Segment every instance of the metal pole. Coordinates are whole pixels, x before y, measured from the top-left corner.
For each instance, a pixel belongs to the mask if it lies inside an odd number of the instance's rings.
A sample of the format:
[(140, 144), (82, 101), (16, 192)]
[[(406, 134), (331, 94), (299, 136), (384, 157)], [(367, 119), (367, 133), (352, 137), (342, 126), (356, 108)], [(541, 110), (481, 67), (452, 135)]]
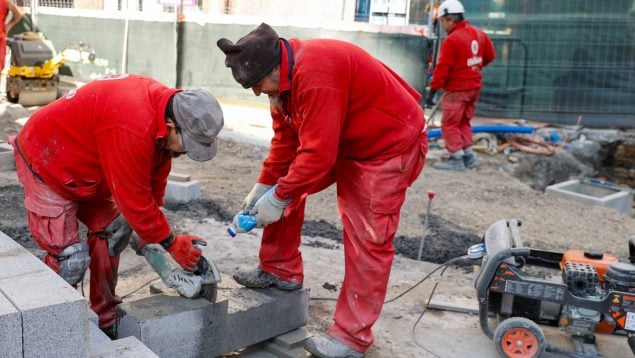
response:
[(121, 73), (127, 73), (127, 52), (129, 33), (129, 17), (128, 0), (122, 0), (122, 6), (125, 13), (124, 29), (122, 46)]
[(421, 238), (420, 243), (417, 260), (420, 261), (421, 259), (424, 245), (426, 234), (427, 229), (430, 217), (431, 207), (432, 201), (435, 195), (435, 191), (428, 191), (428, 203), (426, 217), (424, 221), (423, 230), (423, 232)]
[(182, 68), (183, 46), (184, 26), (183, 7), (184, 1), (180, 0), (176, 13), (177, 13), (176, 21), (176, 81), (175, 88), (181, 88), (182, 84)]

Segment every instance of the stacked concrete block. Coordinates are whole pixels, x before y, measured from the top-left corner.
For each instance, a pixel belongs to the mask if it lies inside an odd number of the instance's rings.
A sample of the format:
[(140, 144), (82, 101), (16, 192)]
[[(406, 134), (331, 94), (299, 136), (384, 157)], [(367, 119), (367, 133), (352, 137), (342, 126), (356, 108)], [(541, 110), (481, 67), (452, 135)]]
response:
[(302, 329), (297, 329), (278, 336), (269, 341), (265, 346), (265, 349), (280, 358), (304, 358), (308, 356), (308, 354), (304, 348), (303, 343), (310, 336)]
[(15, 160), (13, 151), (13, 147), (9, 144), (5, 142), (0, 142), (0, 171), (6, 171), (15, 169)]
[(156, 295), (120, 305), (118, 335), (122, 337), (135, 336), (156, 354), (162, 357), (213, 357), (222, 354), (222, 341), (227, 309), (227, 301), (212, 303), (202, 298), (192, 299), (163, 295)]
[(309, 289), (304, 289), (293, 291), (282, 291), (274, 288), (257, 290), (245, 288), (241, 288), (233, 291), (229, 299), (229, 310), (227, 316), (227, 326), (225, 330), (225, 346), (224, 353), (231, 352), (237, 349), (258, 343), (304, 326), (308, 321)]
[[(194, 300), (164, 295), (159, 295), (138, 300), (120, 305), (119, 337), (135, 336), (159, 356), (198, 357), (210, 357), (220, 355), (264, 341), (304, 326), (308, 320), (308, 310), (309, 290), (305, 289), (288, 292), (272, 289), (255, 290), (243, 288), (232, 291), (228, 298), (215, 303), (200, 299)], [(273, 349), (280, 347), (282, 351), (289, 351), (291, 355), (299, 352), (298, 345), (293, 346), (289, 343), (278, 342)]]
[[(16, 331), (21, 334), (20, 345), (23, 357), (49, 357), (53, 356), (74, 357), (85, 357), (87, 353), (86, 344), (88, 336), (87, 304), (84, 298), (72, 287), (37, 258), (0, 231), (0, 296), (11, 304), (21, 317), (21, 327)], [(4, 342), (4, 337), (0, 340)]]
[(171, 173), (168, 178), (164, 199), (166, 203), (186, 203), (200, 198), (201, 193), (200, 190), (200, 181), (192, 180), (189, 175), (175, 173)]
[(125, 338), (119, 339), (103, 345), (98, 346), (94, 348), (91, 347), (89, 355), (90, 358), (121, 358), (125, 357), (136, 358), (157, 358), (159, 357), (140, 341), (134, 337), (127, 337)]
[(22, 340), (22, 321), (20, 313), (7, 298), (0, 294), (0, 358), (4, 358), (23, 357)]

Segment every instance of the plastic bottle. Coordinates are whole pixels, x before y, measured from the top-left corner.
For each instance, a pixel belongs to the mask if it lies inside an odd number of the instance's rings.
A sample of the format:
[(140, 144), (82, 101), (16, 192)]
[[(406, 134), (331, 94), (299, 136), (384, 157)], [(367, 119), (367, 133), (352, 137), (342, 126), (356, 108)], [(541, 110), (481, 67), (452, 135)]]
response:
[[(256, 223), (256, 217), (253, 215), (242, 213), (236, 215), (234, 222), (226, 229), (228, 233), (231, 237), (235, 237), (237, 233), (245, 233), (251, 231), (255, 227)], [(236, 225), (233, 225), (235, 221)]]

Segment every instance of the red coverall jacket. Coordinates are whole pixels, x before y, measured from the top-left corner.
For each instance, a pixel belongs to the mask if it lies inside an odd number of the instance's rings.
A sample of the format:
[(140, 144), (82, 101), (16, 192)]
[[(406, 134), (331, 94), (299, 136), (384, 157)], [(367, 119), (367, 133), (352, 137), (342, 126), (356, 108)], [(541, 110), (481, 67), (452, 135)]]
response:
[(155, 243), (167, 239), (171, 229), (159, 207), (163, 204), (163, 197), (171, 164), (171, 156), (162, 150), (167, 132), (165, 112), (168, 101), (173, 94), (179, 91), (143, 76), (122, 74), (94, 81), (68, 94), (34, 113), (26, 124), (18, 137), (19, 143), (33, 169), (51, 189), (68, 200), (79, 201), (88, 199), (113, 197), (118, 207), (136, 233), (145, 241)]
[(447, 38), (442, 42), (440, 54), (432, 79), (430, 86), (432, 90), (438, 90), (442, 88), (448, 91), (465, 91), (469, 90), (480, 89), (482, 76), (481, 69), (495, 59), (495, 52), (491, 41), (487, 35), (481, 30), (469, 24), (470, 23), (466, 20), (460, 22), (449, 32)]
[(421, 95), (394, 72), (362, 49), (346, 42), (323, 39), (306, 40), (290, 39), (295, 59), (291, 59), (281, 39), (282, 56), (280, 72), (280, 98), (283, 102), (278, 106), (272, 106), (274, 136), (272, 140), (269, 156), (264, 162), (258, 182), (271, 185), (277, 182), (276, 195), (280, 198), (293, 200), (301, 195), (331, 171), (338, 157), (361, 161), (387, 159), (403, 153), (419, 138), (424, 127), (423, 110), (417, 105)]

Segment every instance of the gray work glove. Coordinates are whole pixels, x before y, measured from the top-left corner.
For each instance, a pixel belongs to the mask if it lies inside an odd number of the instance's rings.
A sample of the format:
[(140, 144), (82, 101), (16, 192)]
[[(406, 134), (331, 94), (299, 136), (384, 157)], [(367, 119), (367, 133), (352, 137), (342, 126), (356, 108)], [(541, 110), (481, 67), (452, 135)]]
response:
[(104, 231), (97, 233), (97, 235), (108, 240), (108, 252), (111, 257), (119, 256), (129, 242), (133, 230), (132, 229), (124, 217), (120, 213), (108, 226)]
[(272, 186), (267, 192), (263, 194), (248, 214), (255, 215), (256, 219), (256, 227), (260, 227), (260, 228), (277, 221), (282, 217), (285, 208), (288, 204), (290, 200), (280, 200), (275, 194), (275, 186)]
[(254, 207), (256, 203), (272, 186), (259, 183), (256, 183), (252, 189), (243, 202), (242, 211), (246, 213), (250, 211)]

